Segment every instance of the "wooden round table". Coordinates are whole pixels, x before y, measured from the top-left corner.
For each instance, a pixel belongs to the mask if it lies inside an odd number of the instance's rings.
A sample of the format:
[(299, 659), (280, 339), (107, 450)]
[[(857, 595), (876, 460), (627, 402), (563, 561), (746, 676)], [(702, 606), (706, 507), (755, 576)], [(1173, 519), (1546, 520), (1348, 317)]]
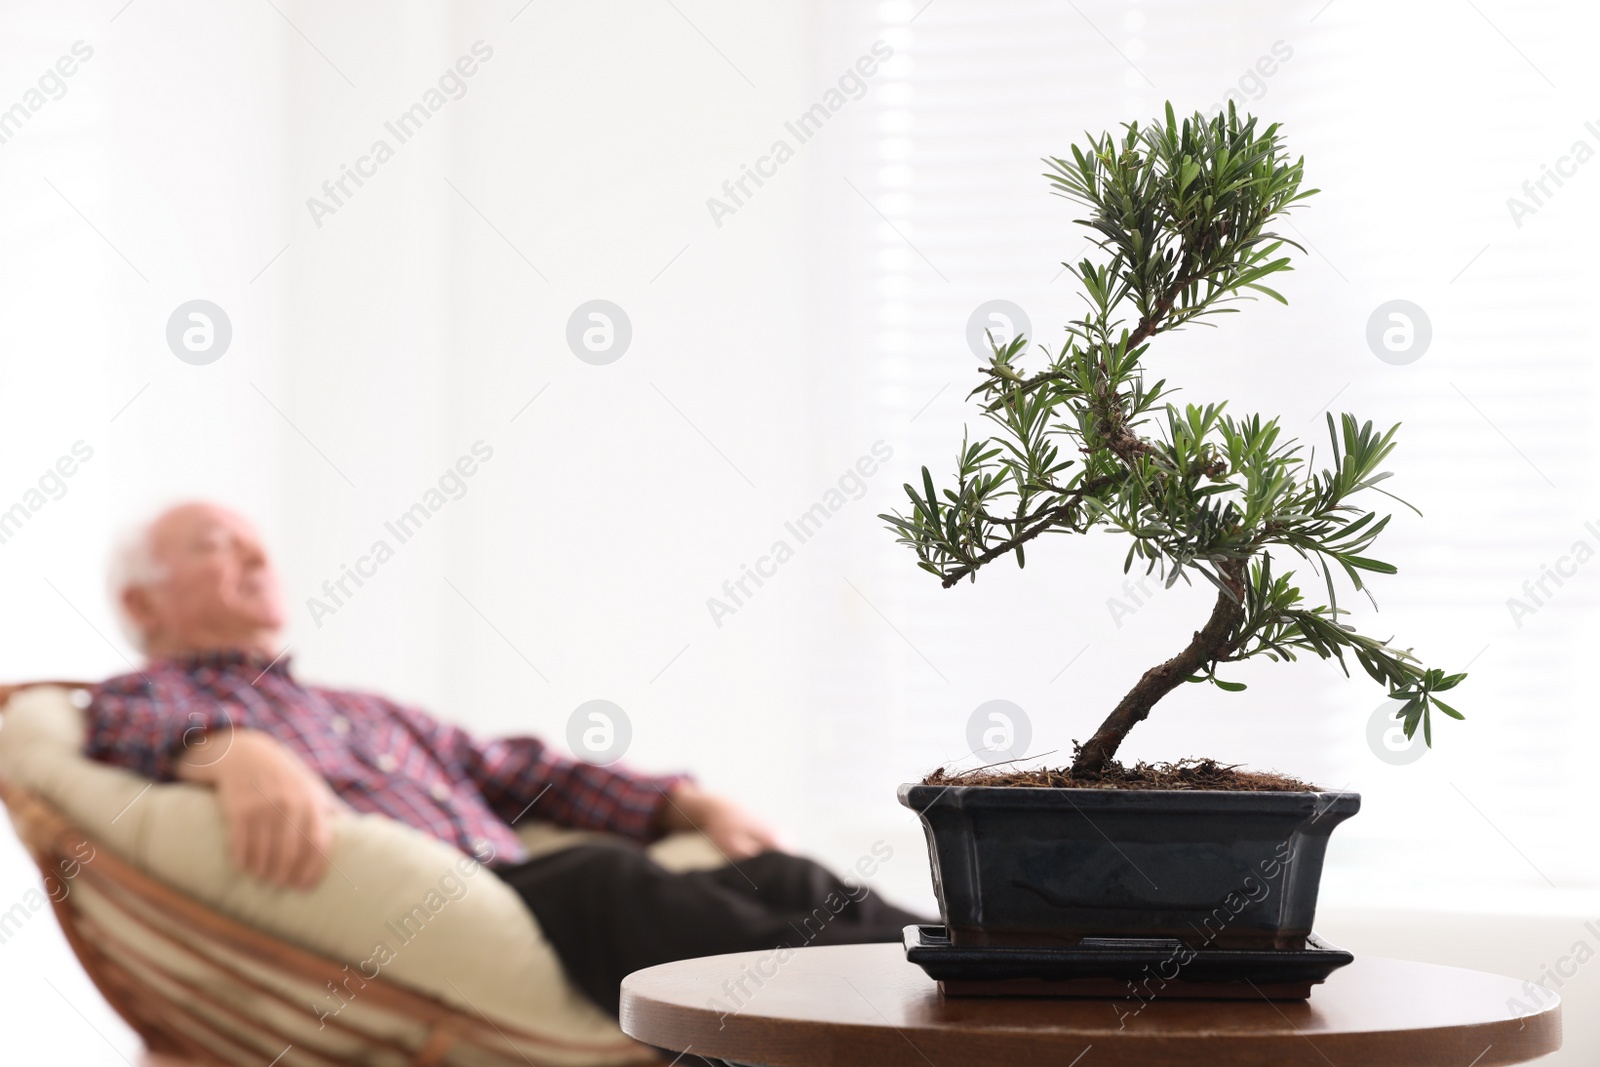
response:
[(1517, 1018), (1515, 1002), (1530, 1003), (1521, 982), (1502, 976), (1430, 964), (1363, 958), (1337, 971), (1304, 1002), (1105, 999), (945, 998), (897, 944), (799, 948), (780, 963), (773, 952), (743, 953), (688, 960), (637, 971), (622, 983), (621, 1028), (639, 1041), (677, 1052), (762, 1067), (1009, 1067), (1039, 1064), (1091, 1067), (1279, 1067), (1483, 1067), (1524, 1062), (1560, 1048), (1560, 1009), (1554, 1000)]

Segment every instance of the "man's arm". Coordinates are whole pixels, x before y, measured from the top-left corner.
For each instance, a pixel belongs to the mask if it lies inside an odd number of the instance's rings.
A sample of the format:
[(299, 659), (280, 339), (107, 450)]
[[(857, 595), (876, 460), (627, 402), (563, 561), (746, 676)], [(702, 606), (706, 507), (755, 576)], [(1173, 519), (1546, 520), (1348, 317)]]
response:
[(727, 798), (701, 791), (692, 780), (686, 779), (668, 791), (666, 804), (662, 807), (659, 822), (662, 832), (700, 832), (731, 861), (768, 851), (789, 851), (788, 847), (774, 830)]
[(87, 735), (83, 753), (91, 759), (119, 766), (157, 781), (169, 782), (177, 779), (177, 761), (187, 750), (211, 745), (214, 759), (218, 744), (211, 734), (222, 736), (246, 725), (243, 709), (213, 700), (197, 698), (191, 688), (169, 682), (156, 673), (151, 677), (133, 674), (110, 679), (93, 690), (86, 716)]
[(306, 889), (316, 884), (325, 872), (325, 853), (332, 839), (327, 817), (336, 803), (328, 789), (290, 750), (265, 733), (244, 728), (245, 710), (210, 700), (196, 699), (188, 690), (136, 675), (112, 679), (95, 690), (88, 711), (87, 757), (126, 768), (157, 781), (187, 780), (215, 788), (227, 828), (231, 860), (237, 868), (269, 883)]
[(528, 817), (575, 828), (607, 831), (645, 842), (669, 832), (694, 830), (704, 833), (722, 852), (735, 859), (780, 846), (774, 833), (730, 801), (701, 791), (687, 775), (650, 776), (571, 760), (553, 753), (542, 741), (528, 736), (481, 741), (460, 728), (444, 723), (416, 709), (395, 705), (395, 712), (414, 734), (443, 760), (456, 763), (476, 783), (493, 809), (510, 825)]
[(267, 883), (308, 891), (321, 881), (329, 864), (326, 854), (332, 843), (331, 816), (339, 805), (331, 789), (290, 750), (267, 733), (249, 730), (224, 730), (197, 737), (174, 761), (177, 778), (214, 788), (228, 832), (230, 857), (234, 866)]

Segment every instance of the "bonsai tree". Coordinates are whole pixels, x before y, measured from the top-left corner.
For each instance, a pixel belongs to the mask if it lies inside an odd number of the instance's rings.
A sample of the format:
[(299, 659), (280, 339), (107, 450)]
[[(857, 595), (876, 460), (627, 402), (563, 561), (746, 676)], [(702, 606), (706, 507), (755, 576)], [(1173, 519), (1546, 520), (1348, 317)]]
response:
[[(1357, 632), (1336, 600), (1335, 575), (1365, 592), (1365, 575), (1396, 573), (1367, 552), (1389, 521), (1356, 503), (1381, 494), (1398, 425), (1381, 432), (1349, 415), (1326, 417), (1332, 452), (1323, 468), (1271, 418), (1229, 415), (1223, 403), (1176, 406), (1164, 381), (1147, 382), (1142, 362), (1153, 339), (1261, 294), (1287, 302), (1264, 282), (1291, 267), (1283, 246), (1301, 247), (1268, 230), (1276, 219), (1317, 190), (1302, 190), (1303, 159), (1289, 161), (1277, 126), (1235, 113), (1176, 121), (1170, 103), (1163, 121), (1089, 139), (1070, 159), (1046, 159), (1052, 190), (1084, 208), (1102, 256), (1064, 265), (1080, 283), (1086, 309), (1042, 368), (1026, 373), (1020, 364), (1028, 338), (997, 344), (973, 393), (997, 435), (961, 444), (953, 488), (939, 489), (925, 466), (920, 487), (906, 484), (910, 513), (880, 516), (946, 589), (1009, 554), (1023, 567), (1027, 545), (1043, 535), (1118, 530), (1131, 541), (1123, 571), (1138, 565), (1170, 585), (1199, 575), (1218, 591), (1209, 617), (1180, 652), (1146, 671), (1085, 744), (1075, 745), (1072, 777), (1103, 777), (1127, 734), (1161, 698), (1188, 680), (1243, 691), (1244, 684), (1219, 677), (1219, 667), (1260, 656), (1293, 661), (1301, 652), (1358, 664), (1396, 700), (1407, 738), (1420, 726), (1431, 747), (1431, 711), (1463, 717), (1438, 697), (1466, 677), (1423, 667), (1411, 651)], [(1312, 606), (1285, 564), (1299, 561), (1321, 578), (1327, 602)]]

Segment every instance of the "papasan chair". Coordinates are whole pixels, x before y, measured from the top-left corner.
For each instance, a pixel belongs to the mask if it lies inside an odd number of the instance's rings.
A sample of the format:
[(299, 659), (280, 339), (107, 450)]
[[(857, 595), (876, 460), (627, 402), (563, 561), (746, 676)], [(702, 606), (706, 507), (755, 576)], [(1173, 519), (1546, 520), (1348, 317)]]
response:
[[(0, 687), (0, 797), (44, 880), (43, 890), (71, 947), (102, 994), (156, 1054), (202, 1065), (313, 1067), (353, 1064), (394, 1067), (620, 1067), (663, 1062), (656, 1051), (626, 1038), (615, 1022), (571, 986), (536, 923), (512, 889), (444, 843), (384, 816), (348, 814), (337, 821), (329, 875), (310, 893), (276, 889), (241, 875), (228, 863), (223, 822), (211, 790), (186, 783), (159, 784), (81, 756), (87, 691), (71, 682)], [(676, 869), (717, 866), (725, 861), (700, 835), (676, 835), (651, 846), (657, 860)], [(517, 830), (533, 854), (559, 848), (581, 834), (534, 822)]]

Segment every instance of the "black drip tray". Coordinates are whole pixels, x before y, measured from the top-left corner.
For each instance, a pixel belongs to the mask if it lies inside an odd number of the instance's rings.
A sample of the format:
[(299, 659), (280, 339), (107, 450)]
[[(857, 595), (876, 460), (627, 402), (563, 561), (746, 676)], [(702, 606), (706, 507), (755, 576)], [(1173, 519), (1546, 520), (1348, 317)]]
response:
[(1177, 940), (1088, 938), (1073, 946), (952, 946), (943, 925), (912, 925), (904, 928), (905, 955), (952, 995), (1151, 996), (1159, 989), (1160, 995), (1178, 997), (1300, 999), (1335, 970), (1354, 961), (1353, 955), (1311, 934), (1303, 948), (1278, 949), (1188, 948)]

